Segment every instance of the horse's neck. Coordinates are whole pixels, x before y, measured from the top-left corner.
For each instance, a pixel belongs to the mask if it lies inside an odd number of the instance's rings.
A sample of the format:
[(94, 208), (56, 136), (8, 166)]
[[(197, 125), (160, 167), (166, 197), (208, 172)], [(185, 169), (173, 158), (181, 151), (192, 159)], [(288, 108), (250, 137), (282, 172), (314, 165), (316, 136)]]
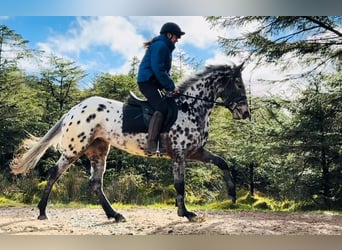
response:
[(187, 88), (183, 93), (187, 98), (186, 101), (188, 103), (192, 103), (196, 108), (201, 109), (201, 115), (205, 115), (205, 114), (209, 115), (211, 111), (214, 106), (214, 102), (216, 98), (216, 94), (215, 93), (214, 88), (210, 88), (210, 82), (206, 81), (197, 81)]

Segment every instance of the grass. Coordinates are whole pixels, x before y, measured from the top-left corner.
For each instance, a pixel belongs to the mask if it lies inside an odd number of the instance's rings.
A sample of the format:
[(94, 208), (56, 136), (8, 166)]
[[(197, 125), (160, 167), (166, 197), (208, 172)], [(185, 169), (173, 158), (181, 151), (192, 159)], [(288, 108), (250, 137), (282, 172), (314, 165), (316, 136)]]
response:
[[(287, 200), (281, 201), (277, 201), (257, 193), (253, 197), (246, 193), (240, 197), (235, 204), (227, 200), (223, 201), (219, 201), (203, 204), (196, 204), (187, 202), (187, 208), (190, 210), (225, 210), (258, 211), (268, 212), (266, 211), (288, 212), (313, 211), (324, 213), (324, 212), (341, 213), (341, 211), (337, 211), (316, 209), (304, 202), (296, 203), (293, 201)], [(174, 203), (167, 202), (169, 203), (157, 203), (146, 205), (116, 203), (111, 204), (116, 209), (130, 209), (142, 207), (149, 208), (171, 209), (175, 208)], [(72, 202), (66, 203), (59, 202), (55, 203), (49, 203), (48, 206), (59, 208), (101, 208), (100, 204), (89, 204), (78, 202)], [(26, 206), (25, 204), (0, 196), (0, 207), (22, 206)]]
[(14, 201), (4, 197), (0, 197), (0, 207), (7, 207), (22, 206), (26, 206), (22, 203), (20, 203), (16, 201)]

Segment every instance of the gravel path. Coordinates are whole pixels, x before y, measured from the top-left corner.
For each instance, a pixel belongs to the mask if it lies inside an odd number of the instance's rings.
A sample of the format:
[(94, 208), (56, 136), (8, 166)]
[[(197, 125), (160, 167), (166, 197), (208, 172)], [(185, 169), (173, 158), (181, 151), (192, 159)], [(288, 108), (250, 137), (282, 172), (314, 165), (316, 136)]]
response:
[(342, 235), (342, 215), (334, 213), (283, 213), (271, 212), (237, 211), (232, 210), (224, 211), (195, 211), (202, 220), (199, 222), (189, 222), (184, 218), (178, 217), (175, 209), (158, 209), (142, 207), (127, 209), (116, 209), (126, 217), (127, 222), (119, 223), (107, 219), (101, 208), (58, 208), (48, 207), (47, 212), (50, 219), (42, 221), (37, 220), (38, 209), (34, 207), (5, 207), (0, 209), (0, 234), (11, 235), (160, 235), (200, 235), (204, 234), (219, 235), (319, 235)]

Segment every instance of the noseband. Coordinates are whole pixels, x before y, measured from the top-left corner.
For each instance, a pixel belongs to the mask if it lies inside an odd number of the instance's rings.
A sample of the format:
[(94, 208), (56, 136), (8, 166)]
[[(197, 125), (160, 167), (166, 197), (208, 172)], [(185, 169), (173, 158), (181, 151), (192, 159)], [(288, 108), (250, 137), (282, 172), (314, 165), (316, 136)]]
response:
[(242, 104), (246, 104), (247, 100), (246, 96), (241, 96), (233, 98), (233, 100), (228, 102), (228, 104), (224, 105), (226, 107), (232, 111), (239, 105)]

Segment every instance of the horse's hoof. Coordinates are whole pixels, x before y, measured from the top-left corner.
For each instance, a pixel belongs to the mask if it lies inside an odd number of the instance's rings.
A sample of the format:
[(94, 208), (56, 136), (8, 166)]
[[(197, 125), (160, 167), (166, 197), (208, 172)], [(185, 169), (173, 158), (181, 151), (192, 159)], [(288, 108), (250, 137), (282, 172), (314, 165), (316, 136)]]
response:
[(49, 218), (45, 215), (39, 215), (38, 218), (38, 220), (46, 220)]
[(205, 217), (201, 216), (197, 216), (195, 215), (194, 217), (188, 218), (190, 222), (197, 222), (195, 223), (204, 222), (205, 221)]
[(118, 214), (115, 216), (115, 220), (117, 223), (122, 222), (126, 222), (127, 221), (125, 217), (123, 215), (119, 214)]
[(191, 212), (187, 212), (185, 215), (186, 218), (187, 216), (187, 219), (191, 222), (196, 222), (197, 215), (195, 213)]

